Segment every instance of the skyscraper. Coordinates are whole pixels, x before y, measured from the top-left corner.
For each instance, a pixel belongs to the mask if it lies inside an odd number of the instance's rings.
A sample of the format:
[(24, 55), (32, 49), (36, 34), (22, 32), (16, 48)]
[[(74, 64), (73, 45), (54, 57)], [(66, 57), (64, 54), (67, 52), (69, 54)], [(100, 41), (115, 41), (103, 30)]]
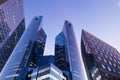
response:
[(44, 31), (41, 27), (41, 23), (42, 17), (34, 17), (31, 23), (28, 28), (24, 33), (21, 38), (14, 50), (7, 62), (1, 73), (0, 80), (44, 80), (66, 80), (66, 77), (63, 72), (54, 65), (54, 56), (43, 56), (46, 40), (47, 36)]
[(48, 56), (42, 55), (44, 54), (44, 50), (46, 41), (46, 37), (47, 37), (45, 33), (42, 28), (37, 32), (37, 34), (35, 40), (33, 44), (33, 45), (32, 49), (30, 53), (31, 55), (29, 56), (27, 64), (24, 68), (23, 70), (22, 68), (22, 75), (17, 78), (17, 79), (30, 80), (66, 80), (66, 78), (61, 70), (57, 68), (54, 64), (54, 56), (50, 55)]
[(114, 48), (108, 44), (101, 40), (89, 33), (84, 30), (82, 30), (81, 45), (82, 54), (83, 60), (87, 74), (89, 80), (120, 80), (120, 53)]
[[(42, 57), (44, 53), (44, 50), (47, 36), (42, 27), (41, 30), (40, 28), (36, 35), (33, 45), (30, 57), (28, 58), (30, 58), (28, 64), (29, 65), (32, 63), (36, 65), (37, 66), (41, 65), (39, 64), (41, 56)], [(34, 65), (34, 67), (35, 67), (35, 66)]]
[[(16, 80), (22, 80), (20, 79), (27, 80), (34, 80), (32, 79), (36, 80), (37, 78), (39, 68), (41, 64), (40, 65), (41, 61), (41, 58), (43, 58), (44, 49), (45, 49), (46, 40), (47, 36), (43, 29), (43, 28), (40, 27), (39, 30), (38, 30), (33, 43), (31, 49), (32, 50), (28, 53), (31, 55), (29, 55), (27, 60), (26, 63), (26, 64), (21, 71), (22, 72), (17, 73), (20, 74)], [(31, 75), (34, 74), (33, 76)]]
[(66, 21), (65, 21), (63, 29), (61, 33), (59, 34), (58, 35), (55, 40), (55, 64), (58, 68), (62, 70), (67, 77), (68, 80), (86, 80), (83, 70), (82, 64), (81, 64), (82, 62), (80, 58), (80, 54), (78, 48), (75, 36), (72, 24), (70, 22)]
[(25, 27), (24, 17), (23, 4), (23, 0), (0, 0), (0, 71), (1, 71), (9, 57), (17, 43), (24, 31)]
[[(23, 77), (21, 77), (24, 73), (25, 70), (26, 72), (25, 67), (26, 67), (29, 60), (29, 56), (31, 55), (31, 52), (35, 38), (35, 37), (37, 33), (39, 27), (39, 31), (41, 28), (41, 24), (42, 18), (41, 16), (39, 17), (34, 17), (27, 29), (23, 34), (21, 38), (13, 51), (5, 66), (2, 71), (0, 76), (0, 80), (22, 80), (21, 78)], [(39, 37), (40, 36), (36, 37), (39, 38)]]

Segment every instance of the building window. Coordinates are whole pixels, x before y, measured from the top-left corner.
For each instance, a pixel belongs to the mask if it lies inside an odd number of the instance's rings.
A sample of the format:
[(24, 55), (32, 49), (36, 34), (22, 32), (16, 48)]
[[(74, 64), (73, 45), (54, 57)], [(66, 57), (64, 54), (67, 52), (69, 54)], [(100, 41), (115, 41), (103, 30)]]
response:
[(105, 55), (106, 58), (109, 58), (107, 57), (109, 56)]
[(111, 60), (112, 60), (111, 56), (110, 59)]
[(118, 61), (118, 64), (120, 64), (120, 61)]
[(111, 71), (111, 69), (108, 65), (107, 69), (110, 71)]
[(102, 60), (102, 58), (100, 57), (98, 57), (98, 60)]
[(102, 54), (104, 53), (100, 52), (101, 55), (104, 55)]
[(117, 64), (113, 63), (114, 67), (116, 67), (116, 65)]
[(104, 62), (107, 63), (106, 59), (103, 59)]
[(115, 54), (114, 57), (115, 58), (116, 58)]
[(110, 78), (109, 74), (105, 73), (107, 74), (105, 74), (106, 78)]
[(113, 56), (112, 53), (110, 53), (111, 57)]
[(106, 69), (105, 65), (103, 64), (101, 64), (102, 68), (105, 69)]
[(95, 50), (96, 53), (99, 53), (97, 52), (99, 51)]
[(114, 62), (116, 62), (116, 59), (114, 59)]
[(109, 61), (107, 62), (111, 65), (113, 64)]

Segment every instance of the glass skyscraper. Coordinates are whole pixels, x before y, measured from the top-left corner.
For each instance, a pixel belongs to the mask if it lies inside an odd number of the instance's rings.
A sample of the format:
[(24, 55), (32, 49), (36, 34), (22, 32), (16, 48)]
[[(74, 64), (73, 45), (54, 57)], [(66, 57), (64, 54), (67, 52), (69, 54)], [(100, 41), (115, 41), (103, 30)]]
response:
[(20, 40), (13, 51), (5, 66), (2, 71), (0, 76), (0, 80), (67, 80), (66, 77), (66, 75), (64, 75), (63, 71), (56, 67), (54, 64), (55, 59), (54, 56), (50, 55), (48, 56), (42, 55), (44, 54), (44, 50), (46, 42), (47, 35), (46, 34), (41, 26), (42, 17), (41, 16), (39, 17), (34, 17), (27, 29), (23, 34)]
[(86, 80), (85, 75), (83, 74), (85, 74), (83, 70), (84, 68), (82, 66), (81, 62), (82, 62), (80, 58), (80, 54), (78, 48), (75, 36), (72, 24), (70, 22), (66, 21), (65, 21), (63, 29), (61, 33), (59, 34), (58, 35), (55, 40), (55, 64), (58, 68), (62, 70), (67, 77), (67, 80)]
[(23, 6), (23, 0), (0, 0), (0, 71), (1, 71), (9, 57), (13, 50), (19, 40), (25, 29), (24, 15)]
[(45, 46), (46, 38), (47, 37), (45, 33), (42, 28), (37, 32), (37, 33), (32, 49), (30, 53), (31, 55), (29, 57), (27, 64), (24, 68), (23, 70), (22, 68), (22, 75), (18, 77), (20, 78), (17, 79), (30, 80), (66, 80), (66, 78), (61, 70), (57, 68), (54, 64), (54, 56), (50, 55), (42, 55), (44, 54), (44, 50)]
[[(41, 37), (38, 36), (36, 37), (38, 31), (38, 34), (40, 29), (41, 31), (41, 24), (42, 18), (41, 16), (39, 17), (34, 17), (27, 29), (23, 34), (21, 38), (13, 51), (5, 66), (2, 71), (0, 76), (0, 80), (22, 80), (22, 76), (24, 73), (24, 71), (26, 71), (25, 67), (27, 66), (27, 62), (28, 64), (30, 60), (31, 62), (32, 59), (29, 60), (29, 57), (31, 54), (34, 41), (38, 39), (39, 38)], [(43, 40), (38, 40), (39, 43), (37, 44), (41, 46), (41, 41)], [(38, 29), (39, 27), (39, 31)]]
[(81, 45), (82, 54), (83, 60), (85, 67), (87, 75), (89, 80), (120, 80), (120, 54), (117, 50), (117, 49), (114, 48), (108, 44), (103, 41), (99, 39), (93, 35), (84, 30), (82, 30)]

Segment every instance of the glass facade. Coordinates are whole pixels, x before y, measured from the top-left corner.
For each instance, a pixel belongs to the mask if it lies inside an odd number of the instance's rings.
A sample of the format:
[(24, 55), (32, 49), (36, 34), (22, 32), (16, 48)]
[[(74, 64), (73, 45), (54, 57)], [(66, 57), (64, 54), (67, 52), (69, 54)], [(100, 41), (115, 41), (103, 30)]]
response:
[(31, 50), (32, 50), (32, 46), (34, 42), (36, 34), (37, 34), (38, 28), (39, 28), (40, 30), (41, 26), (42, 17), (41, 16), (39, 17), (34, 17), (27, 29), (23, 34), (20, 40), (13, 51), (5, 66), (2, 71), (0, 76), (0, 80), (20, 80), (21, 75), (23, 71), (21, 70), (25, 70), (24, 68), (27, 64), (30, 54)]
[[(40, 62), (36, 64), (34, 61), (34, 59), (35, 59), (36, 59), (36, 56), (31, 56), (30, 55), (30, 59), (32, 57), (33, 59), (32, 61), (31, 59), (32, 62), (28, 63), (28, 67), (27, 65), (25, 70), (23, 70), (24, 72), (23, 71), (24, 75), (20, 76), (23, 77), (20, 79), (27, 80), (60, 80), (58, 79), (62, 80), (62, 77), (61, 79), (62, 73), (61, 76), (60, 76), (59, 77), (59, 72), (55, 73), (57, 71), (53, 69), (58, 69), (56, 70), (61, 71), (53, 65), (54, 63), (54, 56), (49, 55), (51, 56), (42, 56), (44, 55), (40, 56), (37, 60), (35, 60), (35, 61)], [(54, 73), (52, 72), (55, 71)]]
[(19, 40), (25, 29), (24, 13), (23, 8), (23, 0), (0, 0), (0, 64), (1, 62), (0, 67), (0, 71), (1, 71), (9, 57), (13, 50)]
[[(39, 30), (37, 32), (36, 36), (34, 40), (34, 42), (31, 48), (31, 50), (29, 50), (29, 56), (27, 58), (26, 65), (22, 67), (21, 71), (19, 72), (19, 76), (15, 79), (18, 80), (23, 80), (21, 79), (26, 80), (31, 80), (29, 79), (33, 80), (34, 79), (32, 78), (37, 79), (35, 78), (37, 74), (37, 72), (36, 72), (41, 65), (41, 62), (44, 62), (41, 60), (43, 60), (46, 61), (47, 58), (45, 58), (45, 60), (44, 59), (44, 56), (43, 56), (46, 40), (47, 36), (44, 31), (43, 28), (39, 28)], [(33, 74), (35, 71), (36, 75), (34, 74), (35, 75), (30, 77), (30, 75), (33, 71)], [(52, 59), (51, 57), (50, 59)], [(45, 64), (45, 62), (43, 63)]]
[(81, 45), (82, 55), (85, 67), (87, 74), (89, 80), (120, 80), (120, 67), (119, 69), (120, 64), (118, 63), (120, 60), (120, 53), (114, 48), (108, 44), (92, 35), (92, 34), (89, 33), (84, 30), (82, 30)]
[(74, 30), (73, 29), (72, 24), (67, 21), (66, 20), (63, 28), (63, 31), (57, 36), (55, 42), (56, 40), (55, 45), (55, 65), (65, 73), (68, 79), (69, 80), (86, 80), (85, 75), (85, 73), (83, 71), (84, 68), (82, 66), (81, 62), (82, 62), (80, 58), (80, 54), (77, 46), (76, 39), (74, 34)]
[(29, 72), (28, 76), (27, 74), (28, 78), (25, 80), (29, 80), (27, 79), (32, 80), (66, 80), (66, 78), (63, 74), (62, 71), (55, 66), (51, 63), (47, 64), (45, 66), (45, 64), (40, 66), (40, 67), (32, 69), (28, 69), (32, 72)]
[(37, 66), (41, 65), (39, 64), (40, 62), (40, 60), (43, 55), (46, 41), (47, 36), (42, 28), (37, 32), (37, 35), (36, 35), (34, 43), (32, 49), (31, 53), (30, 54), (32, 55), (30, 55), (28, 64), (31, 65), (31, 63), (35, 64)]
[(50, 63), (54, 64), (54, 62), (55, 60), (53, 55), (43, 55), (45, 56), (41, 56), (39, 60), (39, 66), (42, 66)]
[(6, 64), (1, 73), (0, 80), (67, 80), (66, 77), (63, 72), (54, 65), (54, 56), (51, 55), (47, 56), (43, 56), (46, 40), (47, 36), (44, 31), (42, 27), (41, 29), (40, 23), (41, 24), (42, 17), (34, 17), (26, 31), (24, 33), (14, 50), (12, 54)]
[(23, 1), (24, 0), (4, 0), (4, 3), (0, 5), (0, 19), (1, 17), (0, 21), (2, 24), (4, 20), (4, 23), (6, 23), (10, 29), (9, 33), (9, 37), (10, 36), (21, 22), (24, 18), (23, 2)]

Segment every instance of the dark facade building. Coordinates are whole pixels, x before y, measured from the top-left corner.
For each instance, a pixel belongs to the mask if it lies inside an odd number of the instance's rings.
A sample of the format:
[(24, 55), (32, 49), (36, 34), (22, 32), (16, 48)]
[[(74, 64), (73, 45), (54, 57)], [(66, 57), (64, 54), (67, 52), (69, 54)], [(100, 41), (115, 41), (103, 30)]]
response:
[[(39, 64), (41, 56), (42, 58), (43, 56), (44, 50), (47, 36), (42, 27), (37, 33), (35, 38), (34, 43), (32, 47), (32, 49), (30, 53), (31, 54), (29, 58), (28, 66), (32, 65), (30, 64), (32, 63), (36, 65), (37, 66), (41, 65)], [(34, 65), (34, 67), (35, 67), (35, 66)]]
[(65, 21), (63, 29), (61, 33), (59, 34), (58, 35), (55, 40), (55, 64), (58, 68), (62, 70), (67, 77), (67, 80), (86, 80), (83, 70), (84, 69), (81, 63), (82, 62), (80, 58), (80, 54), (78, 48), (75, 36), (72, 24), (70, 22), (66, 21)]
[(114, 48), (108, 44), (101, 40), (89, 33), (84, 30), (82, 30), (81, 45), (82, 54), (83, 60), (87, 74), (89, 80), (120, 80), (120, 53)]
[(1, 71), (5, 64), (12, 52), (14, 48), (19, 40), (25, 29), (24, 13), (23, 8), (23, 0), (0, 0), (0, 71)]
[[(29, 57), (33, 54), (30, 53), (34, 52), (34, 50), (32, 52), (32, 47), (35, 47), (35, 53), (34, 53), (35, 55), (36, 56), (37, 54), (41, 54), (43, 53), (39, 53), (39, 51), (36, 51), (37, 48), (41, 49), (41, 51), (40, 52), (44, 52), (42, 51), (43, 49), (41, 48), (44, 48), (44, 42), (42, 45), (42, 41), (46, 42), (43, 40), (42, 39), (42, 38), (45, 39), (47, 38), (42, 35), (45, 35), (46, 36), (43, 31), (43, 30), (40, 25), (41, 25), (42, 19), (41, 15), (40, 17), (34, 17), (27, 29), (23, 34), (21, 38), (13, 51), (8, 60), (5, 66), (2, 71), (0, 76), (0, 80), (23, 80), (24, 77), (23, 77), (26, 72), (27, 72), (28, 68), (25, 67), (29, 67), (29, 65), (37, 66), (37, 61), (35, 61), (36, 64), (33, 63), (32, 65), (31, 61), (33, 60), (31, 56), (31, 58)], [(39, 36), (38, 34), (41, 33), (41, 32), (43, 33)], [(36, 45), (37, 45), (39, 46), (36, 47)], [(37, 59), (39, 56), (36, 57)], [(42, 36), (44, 37), (39, 37)], [(38, 29), (39, 27), (39, 31)], [(37, 34), (37, 38), (36, 36)]]

